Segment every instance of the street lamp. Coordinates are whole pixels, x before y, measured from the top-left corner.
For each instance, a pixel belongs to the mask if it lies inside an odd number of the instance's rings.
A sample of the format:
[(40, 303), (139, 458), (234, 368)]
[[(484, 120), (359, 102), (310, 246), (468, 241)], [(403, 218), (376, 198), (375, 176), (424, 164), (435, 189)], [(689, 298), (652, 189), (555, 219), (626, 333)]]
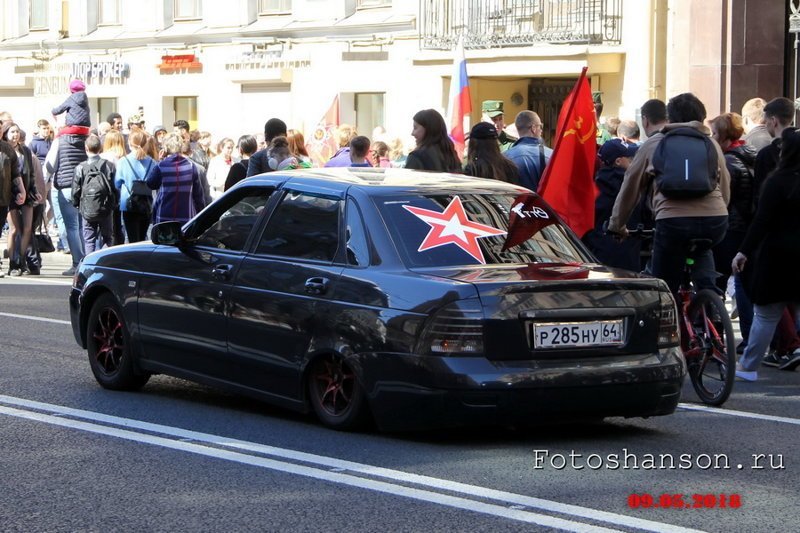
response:
[[(791, 12), (789, 16), (789, 33), (793, 33), (795, 37), (794, 44), (794, 80), (793, 85), (795, 106), (797, 109), (798, 101), (798, 49), (800, 46), (800, 0), (798, 0), (798, 5), (795, 5), (795, 0), (790, 0), (789, 4)], [(795, 113), (795, 124), (796, 122), (796, 111)]]

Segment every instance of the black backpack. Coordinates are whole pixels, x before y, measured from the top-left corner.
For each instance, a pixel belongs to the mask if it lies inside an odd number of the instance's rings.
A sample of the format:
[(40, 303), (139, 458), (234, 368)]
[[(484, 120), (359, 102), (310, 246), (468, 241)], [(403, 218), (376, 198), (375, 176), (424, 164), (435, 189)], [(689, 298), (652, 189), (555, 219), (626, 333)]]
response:
[(674, 199), (689, 199), (702, 197), (713, 191), (717, 186), (719, 179), (719, 163), (717, 150), (710, 138), (701, 132), (691, 127), (680, 127), (666, 133), (656, 148), (652, 160), (657, 190), (667, 198)]
[(103, 172), (103, 166), (106, 162), (102, 160), (88, 164), (85, 164), (83, 168), (84, 174), (79, 203), (81, 216), (88, 222), (99, 222), (109, 215), (113, 210), (116, 200), (116, 195), (107, 176)]

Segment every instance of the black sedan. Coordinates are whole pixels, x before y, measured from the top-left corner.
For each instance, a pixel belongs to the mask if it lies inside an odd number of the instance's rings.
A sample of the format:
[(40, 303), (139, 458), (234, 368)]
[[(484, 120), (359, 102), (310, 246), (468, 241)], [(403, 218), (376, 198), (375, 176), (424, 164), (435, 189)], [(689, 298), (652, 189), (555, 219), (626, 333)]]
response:
[[(153, 226), (152, 242), (106, 248), (87, 256), (78, 269), (69, 299), (74, 337), (87, 350), (92, 372), (102, 387), (118, 390), (141, 389), (152, 374), (162, 373), (231, 390), (298, 411), (314, 411), (323, 423), (337, 429), (352, 429), (371, 419), (383, 430), (483, 424), (524, 423), (553, 418), (643, 417), (673, 413), (678, 402), (686, 367), (679, 347), (674, 302), (664, 282), (602, 267), (541, 200), (527, 190), (497, 181), (395, 169), (321, 169), (270, 173), (243, 181), (184, 225), (168, 222)], [(506, 241), (510, 221), (521, 223), (531, 219), (530, 234), (517, 245)]]

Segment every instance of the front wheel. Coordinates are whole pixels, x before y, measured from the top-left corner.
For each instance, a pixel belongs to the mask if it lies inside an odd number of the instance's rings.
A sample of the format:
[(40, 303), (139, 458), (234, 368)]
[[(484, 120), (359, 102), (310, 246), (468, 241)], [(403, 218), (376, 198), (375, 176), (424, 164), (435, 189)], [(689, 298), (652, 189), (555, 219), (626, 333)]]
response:
[(353, 370), (341, 356), (333, 354), (329, 354), (316, 359), (312, 364), (308, 374), (308, 389), (310, 402), (318, 418), (327, 426), (337, 430), (351, 430), (359, 428), (365, 423), (368, 413), (364, 391), (359, 383)]
[(136, 390), (145, 385), (149, 378), (149, 374), (136, 372), (132, 355), (132, 348), (129, 335), (120, 306), (111, 294), (104, 294), (97, 299), (91, 309), (87, 329), (87, 349), (91, 369), (98, 383), (105, 388), (115, 390)]
[(687, 315), (692, 326), (694, 339), (690, 339), (690, 345), (686, 355), (688, 371), (694, 389), (704, 403), (716, 406), (722, 405), (728, 398), (732, 390), (735, 378), (736, 356), (734, 335), (731, 320), (720, 297), (713, 290), (703, 289), (696, 294), (688, 308)]

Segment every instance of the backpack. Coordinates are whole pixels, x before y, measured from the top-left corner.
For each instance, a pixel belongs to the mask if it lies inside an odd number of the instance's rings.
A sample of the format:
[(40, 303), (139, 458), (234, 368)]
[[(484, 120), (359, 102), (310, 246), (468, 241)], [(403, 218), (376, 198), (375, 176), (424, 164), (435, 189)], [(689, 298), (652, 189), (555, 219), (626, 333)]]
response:
[[(145, 182), (143, 178), (139, 178), (130, 160), (126, 156), (125, 160), (129, 166), (134, 177), (131, 185), (128, 189), (129, 193), (126, 203), (126, 212), (144, 215), (148, 218), (152, 215), (153, 199), (152, 192)], [(148, 166), (145, 172), (145, 178), (152, 167), (152, 161), (148, 161)]]
[(690, 199), (704, 197), (715, 189), (719, 180), (719, 162), (716, 148), (708, 136), (691, 127), (680, 127), (666, 133), (656, 148), (652, 160), (656, 189), (668, 199)]
[(79, 206), (82, 217), (89, 222), (99, 222), (108, 216), (112, 211), (115, 205), (116, 199), (116, 195), (111, 186), (110, 181), (103, 171), (103, 166), (106, 162), (101, 160), (83, 166), (83, 183), (81, 189)]

